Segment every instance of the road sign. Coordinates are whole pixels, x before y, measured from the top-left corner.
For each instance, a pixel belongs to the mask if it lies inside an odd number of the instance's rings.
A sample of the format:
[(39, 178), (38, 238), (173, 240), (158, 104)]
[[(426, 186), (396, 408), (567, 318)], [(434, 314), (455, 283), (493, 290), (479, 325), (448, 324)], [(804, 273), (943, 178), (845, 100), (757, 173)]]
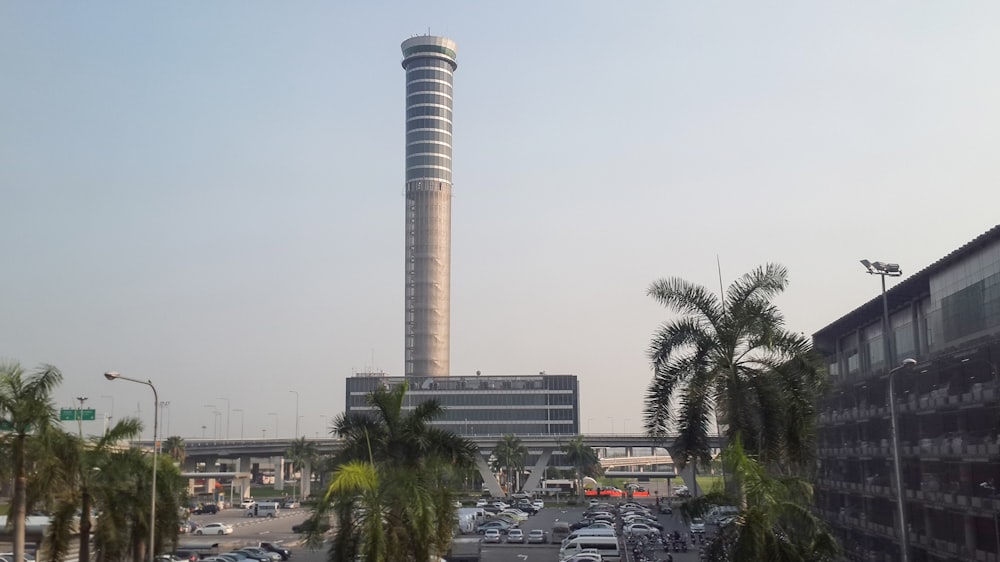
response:
[(96, 411), (93, 409), (60, 409), (60, 421), (75, 421), (79, 420), (86, 421), (92, 421), (96, 419)]

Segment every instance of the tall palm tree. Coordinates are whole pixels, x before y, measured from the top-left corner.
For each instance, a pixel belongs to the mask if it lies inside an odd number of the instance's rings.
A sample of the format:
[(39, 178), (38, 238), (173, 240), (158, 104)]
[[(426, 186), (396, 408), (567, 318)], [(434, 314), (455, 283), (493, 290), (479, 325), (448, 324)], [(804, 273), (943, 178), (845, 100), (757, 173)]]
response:
[(142, 429), (142, 423), (134, 418), (123, 418), (102, 435), (82, 440), (75, 435), (54, 427), (39, 437), (44, 444), (44, 454), (40, 454), (35, 463), (35, 475), (29, 487), (29, 503), (35, 499), (48, 497), (52, 500), (51, 509), (55, 515), (47, 531), (48, 557), (54, 562), (63, 559), (74, 531), (73, 520), (76, 512), (80, 511), (79, 532), (79, 562), (89, 562), (92, 525), (91, 512), (94, 507), (108, 508), (95, 505), (95, 488), (103, 481), (98, 477), (103, 467), (114, 458), (114, 450), (120, 443), (137, 437)]
[[(422, 402), (407, 413), (403, 407), (408, 385), (404, 383), (390, 389), (379, 388), (367, 397), (372, 414), (353, 413), (339, 416), (333, 424), (337, 435), (344, 439), (344, 447), (334, 458), (335, 476), (316, 511), (317, 517), (332, 513), (338, 517), (337, 535), (329, 555), (331, 562), (352, 561), (361, 554), (367, 560), (427, 562), (448, 550), (454, 527), (453, 491), (461, 471), (474, 465), (477, 450), (475, 444), (453, 433), (435, 428), (430, 423), (444, 414), (442, 406), (435, 400)], [(352, 487), (345, 484), (349, 474), (366, 470), (378, 477), (374, 482), (369, 480), (360, 500)], [(367, 463), (372, 469), (360, 469), (357, 463)], [(375, 534), (374, 527), (380, 525), (386, 529)]]
[(710, 462), (709, 430), (714, 423), (729, 438), (741, 434), (746, 448), (768, 466), (800, 470), (809, 466), (814, 450), (816, 401), (823, 388), (821, 363), (805, 336), (785, 330), (783, 316), (771, 301), (787, 287), (787, 271), (782, 265), (768, 264), (746, 274), (729, 286), (722, 300), (709, 290), (679, 278), (660, 279), (652, 284), (647, 293), (667, 308), (685, 315), (662, 325), (654, 336), (648, 352), (655, 372), (645, 398), (645, 427), (650, 436), (661, 438), (677, 430), (670, 452), (679, 467), (691, 462)]
[(29, 439), (45, 430), (56, 421), (56, 411), (51, 399), (52, 390), (62, 382), (62, 373), (52, 365), (43, 365), (30, 375), (26, 375), (18, 363), (0, 363), (0, 423), (9, 428), (7, 433), (0, 434), (0, 443), (11, 459), (14, 478), (14, 492), (9, 514), (13, 524), (13, 552), (14, 562), (24, 562), (27, 486), (27, 464), (26, 453)]
[(681, 513), (686, 518), (701, 515), (709, 505), (724, 505), (742, 501), (742, 505), (734, 521), (721, 527), (708, 544), (705, 551), (706, 559), (713, 561), (746, 560), (770, 560), (788, 562), (818, 562), (838, 559), (841, 550), (838, 542), (823, 522), (811, 510), (812, 488), (804, 479), (792, 476), (774, 476), (762, 465), (747, 455), (742, 446), (741, 440), (738, 435), (723, 453), (723, 462), (736, 490), (733, 496), (721, 491), (682, 504)]
[(503, 471), (506, 476), (507, 493), (509, 495), (515, 492), (515, 488), (519, 485), (519, 479), (513, 478), (523, 471), (528, 454), (528, 449), (517, 436), (512, 435), (504, 435), (492, 453), (491, 468), (498, 472)]
[(575, 475), (578, 486), (578, 495), (582, 498), (584, 494), (582, 478), (588, 476), (594, 478), (601, 476), (603, 473), (599, 457), (595, 450), (584, 442), (583, 436), (578, 436), (561, 448), (566, 456), (566, 461), (574, 467)]
[[(308, 441), (304, 435), (292, 441), (286, 455), (291, 463), (293, 470), (305, 475), (305, 470), (312, 467), (319, 457), (319, 451), (316, 443), (312, 441)], [(298, 489), (301, 491), (301, 482)]]
[(183, 438), (179, 436), (169, 436), (164, 442), (163, 447), (174, 461), (174, 462), (183, 467), (186, 457), (186, 446)]

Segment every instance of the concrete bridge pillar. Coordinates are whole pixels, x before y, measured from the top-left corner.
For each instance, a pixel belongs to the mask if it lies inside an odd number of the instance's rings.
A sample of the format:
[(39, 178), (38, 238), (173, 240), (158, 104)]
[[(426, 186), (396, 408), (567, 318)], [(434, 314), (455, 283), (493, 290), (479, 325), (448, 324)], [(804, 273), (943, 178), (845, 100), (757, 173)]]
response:
[(476, 457), (476, 463), (485, 485), (493, 497), (501, 497), (505, 496), (502, 488), (494, 473), (492, 471), (486, 459), (480, 453)]
[(523, 485), (520, 491), (532, 492), (538, 487), (541, 480), (544, 476), (547, 467), (553, 453), (553, 449), (548, 448), (543, 449), (531, 471), (530, 475)]

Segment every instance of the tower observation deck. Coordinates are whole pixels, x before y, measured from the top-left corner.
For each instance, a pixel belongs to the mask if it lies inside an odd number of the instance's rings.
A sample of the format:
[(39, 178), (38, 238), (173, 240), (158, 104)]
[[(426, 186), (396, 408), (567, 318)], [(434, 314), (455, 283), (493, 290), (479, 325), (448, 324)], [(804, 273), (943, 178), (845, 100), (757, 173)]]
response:
[(405, 376), (448, 376), (450, 351), (450, 286), (453, 74), (457, 67), (457, 44), (450, 39), (433, 36), (418, 36), (402, 42), (403, 66), (406, 75), (405, 190), (406, 210), (405, 245)]

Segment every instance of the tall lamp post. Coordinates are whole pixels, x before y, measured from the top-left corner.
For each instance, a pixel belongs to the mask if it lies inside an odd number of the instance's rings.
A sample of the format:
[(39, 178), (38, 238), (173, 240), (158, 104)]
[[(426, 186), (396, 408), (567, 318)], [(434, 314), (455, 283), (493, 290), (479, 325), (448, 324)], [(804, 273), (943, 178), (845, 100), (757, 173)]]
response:
[(993, 519), (995, 532), (995, 536), (997, 552), (1000, 552), (1000, 523), (998, 523), (996, 504), (997, 494), (997, 490), (992, 481), (984, 481), (979, 484), (979, 486), (991, 492), (993, 501)]
[(299, 392), (294, 390), (287, 391), (295, 394), (296, 398), (295, 421), (295, 433), (294, 437), (296, 440), (299, 436)]
[(79, 436), (82, 442), (82, 412), (84, 404), (88, 399), (87, 397), (76, 397), (76, 399), (79, 403), (79, 407), (77, 409), (77, 413), (76, 415), (78, 423), (79, 431)]
[(240, 413), (241, 423), (241, 431), (240, 435), (241, 435), (240, 439), (243, 440), (244, 438), (244, 420), (245, 422), (244, 415), (244, 410), (241, 408), (236, 408), (231, 410), (234, 412), (238, 412)]
[(274, 438), (277, 439), (278, 437), (278, 413), (271, 412), (266, 415), (273, 416), (274, 416), (275, 424), (275, 433)]
[(895, 483), (900, 531), (901, 562), (909, 562), (909, 541), (906, 520), (905, 498), (903, 494), (902, 475), (897, 418), (895, 404), (894, 381), (893, 374), (897, 371), (915, 364), (915, 360), (907, 359), (901, 366), (890, 370), (891, 360), (890, 326), (886, 286), (886, 276), (895, 277), (901, 276), (902, 272), (898, 264), (871, 261), (864, 259), (859, 262), (866, 268), (867, 273), (881, 276), (881, 281), (883, 312), (883, 363), (888, 380), (888, 397), (893, 445), (893, 456), (895, 467)]
[(150, 380), (144, 381), (123, 376), (116, 372), (106, 372), (104, 375), (107, 380), (112, 381), (119, 379), (149, 386), (152, 390), (154, 397), (154, 404), (153, 417), (154, 421), (153, 436), (152, 470), (150, 532), (148, 551), (148, 556), (149, 562), (154, 562), (155, 554), (155, 532), (156, 510), (156, 485), (157, 463), (157, 442), (158, 420), (157, 409), (159, 401), (157, 392), (155, 387)]
[[(231, 404), (230, 399), (224, 397), (220, 397), (216, 400), (225, 400), (227, 403), (227, 414), (225, 438), (227, 441), (230, 437), (230, 426)], [(220, 426), (221, 424), (221, 418), (220, 420)]]

